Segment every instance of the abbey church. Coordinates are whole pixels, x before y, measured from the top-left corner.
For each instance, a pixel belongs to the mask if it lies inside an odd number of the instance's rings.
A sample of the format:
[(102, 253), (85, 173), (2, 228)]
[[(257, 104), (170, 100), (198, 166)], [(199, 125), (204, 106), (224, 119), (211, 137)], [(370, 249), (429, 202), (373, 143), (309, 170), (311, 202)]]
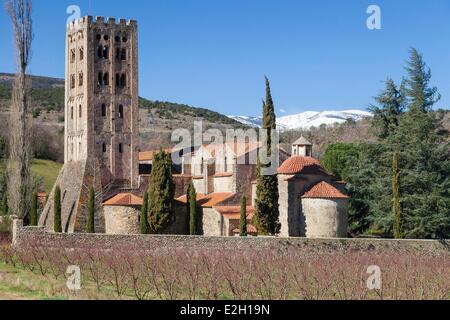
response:
[[(67, 28), (66, 43), (65, 131), (64, 142), (65, 162), (38, 223), (53, 231), (53, 208), (56, 186), (61, 190), (62, 232), (73, 233), (83, 232), (86, 228), (88, 192), (92, 186), (95, 190), (97, 206), (95, 220), (96, 232), (111, 234), (139, 234), (140, 209), (143, 203), (143, 192), (148, 188), (149, 178), (153, 157), (157, 151), (140, 150), (139, 143), (138, 54), (138, 27), (136, 21), (87, 16), (70, 24)], [(256, 193), (256, 165), (244, 160), (254, 157), (261, 147), (259, 143), (245, 143), (241, 145), (236, 142), (231, 144), (225, 143), (219, 152), (211, 145), (194, 146), (181, 152), (182, 162), (174, 176), (176, 187), (174, 223), (164, 230), (164, 234), (186, 234), (188, 222), (186, 211), (186, 194), (189, 183), (193, 180), (197, 193), (197, 203), (201, 211), (199, 228), (204, 236), (234, 236), (239, 234), (240, 200), (244, 194), (248, 199), (248, 233), (257, 237), (258, 231), (251, 223), (254, 212), (254, 201)], [(344, 184), (339, 182), (323, 168), (318, 160), (312, 157), (313, 145), (302, 136), (287, 150), (277, 147), (280, 165), (277, 171), (280, 198), (279, 206), (282, 237), (347, 237), (348, 219), (348, 201)], [(166, 150), (171, 153), (181, 150)]]

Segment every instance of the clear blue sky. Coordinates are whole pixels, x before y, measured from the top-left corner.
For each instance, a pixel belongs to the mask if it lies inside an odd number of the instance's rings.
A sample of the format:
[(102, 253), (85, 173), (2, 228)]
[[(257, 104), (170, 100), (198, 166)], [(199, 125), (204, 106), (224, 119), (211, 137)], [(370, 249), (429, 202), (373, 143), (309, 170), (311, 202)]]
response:
[[(437, 86), (444, 97), (437, 107), (450, 108), (450, 0), (370, 0), (316, 0), (270, 0), (120, 0), (87, 0), (34, 0), (35, 40), (33, 44), (33, 59), (30, 71), (34, 74), (58, 77), (64, 77), (64, 40), (67, 5), (78, 4), (84, 14), (138, 19), (139, 24), (140, 54), (140, 95), (148, 98), (184, 103), (208, 108), (227, 114), (260, 115), (261, 100), (264, 96), (264, 74), (270, 78), (278, 114), (283, 116), (282, 108), (289, 114), (312, 110), (359, 108), (364, 110), (383, 86), (382, 81), (389, 76), (398, 81), (404, 74), (403, 65), (408, 56), (408, 48), (414, 46), (422, 52), (433, 73), (433, 84)], [(13, 72), (14, 68), (11, 28), (5, 12), (0, 10), (0, 34), (2, 41), (0, 71)], [(382, 11), (382, 31), (371, 31), (366, 28), (366, 10), (369, 4), (378, 4)]]

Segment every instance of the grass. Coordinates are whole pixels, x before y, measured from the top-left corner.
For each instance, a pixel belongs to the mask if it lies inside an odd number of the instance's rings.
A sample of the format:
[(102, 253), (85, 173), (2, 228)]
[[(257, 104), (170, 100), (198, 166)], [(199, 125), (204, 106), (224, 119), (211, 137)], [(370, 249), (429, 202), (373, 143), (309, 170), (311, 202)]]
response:
[[(44, 191), (48, 193), (51, 191), (59, 173), (61, 169), (62, 165), (58, 163), (52, 161), (46, 160), (34, 159), (32, 166), (32, 173), (37, 176), (43, 179), (44, 186)], [(0, 160), (0, 173), (4, 172), (6, 168), (6, 160)]]

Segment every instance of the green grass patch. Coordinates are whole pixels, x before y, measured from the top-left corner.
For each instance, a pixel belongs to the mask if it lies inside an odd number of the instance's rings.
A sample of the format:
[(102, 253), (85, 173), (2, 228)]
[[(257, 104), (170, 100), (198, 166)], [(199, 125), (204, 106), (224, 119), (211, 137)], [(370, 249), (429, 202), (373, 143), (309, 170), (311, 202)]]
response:
[[(32, 166), (32, 174), (33, 174), (39, 177), (42, 177), (44, 185), (45, 192), (49, 193), (52, 189), (55, 182), (61, 169), (62, 165), (56, 162), (46, 160), (34, 159)], [(6, 169), (6, 160), (0, 160), (0, 173), (3, 173)]]

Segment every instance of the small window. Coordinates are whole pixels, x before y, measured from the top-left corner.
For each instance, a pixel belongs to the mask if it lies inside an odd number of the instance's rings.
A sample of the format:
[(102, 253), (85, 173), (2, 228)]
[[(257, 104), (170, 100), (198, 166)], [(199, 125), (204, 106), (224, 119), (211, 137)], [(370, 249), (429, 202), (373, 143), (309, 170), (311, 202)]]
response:
[(108, 86), (109, 84), (109, 74), (107, 73), (105, 73), (103, 77), (103, 85)]
[(104, 104), (103, 104), (102, 103), (101, 110), (102, 117), (106, 117), (106, 111), (107, 113), (106, 109), (106, 105)]
[(121, 52), (121, 60), (123, 61), (127, 60), (127, 51), (124, 47)]
[(74, 117), (74, 109), (75, 108), (71, 107), (71, 117), (72, 121)]
[(119, 60), (121, 55), (121, 49), (120, 48), (116, 48), (116, 59)]
[(119, 153), (123, 153), (123, 146), (120, 142), (119, 147)]
[(109, 40), (109, 36), (107, 35), (105, 35), (104, 38), (105, 41), (108, 41)]
[(107, 151), (106, 143), (104, 142), (103, 141), (102, 148), (103, 153), (106, 153)]
[(122, 40), (125, 44), (128, 40), (127, 37), (123, 37)]
[(116, 86), (119, 87), (120, 85), (120, 74), (117, 73), (116, 76), (116, 80), (115, 78), (116, 82)]
[(103, 78), (104, 80), (103, 75), (103, 74), (104, 73), (100, 72), (98, 74), (98, 86), (102, 86), (103, 84)]
[(101, 35), (99, 34), (96, 36), (97, 40), (101, 40)]
[(100, 60), (103, 56), (103, 48), (101, 45), (98, 49), (98, 57)]
[(126, 75), (124, 74), (123, 73), (120, 79), (120, 86), (122, 87), (126, 87)]
[(72, 89), (76, 88), (75, 87), (75, 75), (71, 75), (71, 77), (70, 84)]
[(124, 112), (123, 107), (123, 105), (119, 105), (119, 118), (122, 119), (124, 115), (123, 112)]
[(79, 76), (79, 86), (83, 86), (83, 73), (80, 73)]
[(116, 42), (120, 42), (120, 37), (118, 36), (116, 36), (115, 39)]
[(79, 105), (79, 117), (82, 118), (82, 105)]
[(71, 55), (70, 62), (73, 63), (75, 62), (75, 57), (76, 59), (75, 54), (75, 50), (71, 50)]
[(79, 51), (79, 57), (80, 61), (83, 61), (84, 57), (84, 48), (80, 48)]
[(109, 48), (106, 46), (104, 46), (103, 49), (103, 58), (105, 59), (109, 59)]

